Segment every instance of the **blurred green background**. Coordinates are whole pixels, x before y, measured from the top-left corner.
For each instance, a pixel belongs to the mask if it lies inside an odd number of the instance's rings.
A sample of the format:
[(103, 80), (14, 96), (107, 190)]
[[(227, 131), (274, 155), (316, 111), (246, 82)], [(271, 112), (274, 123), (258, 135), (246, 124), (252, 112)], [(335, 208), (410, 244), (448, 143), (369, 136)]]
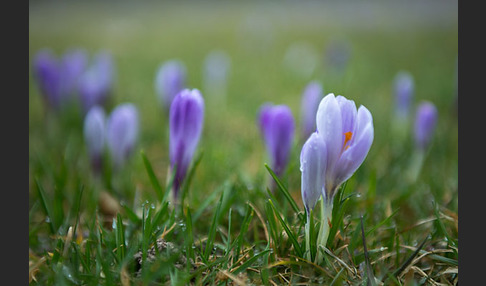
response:
[[(441, 181), (454, 175), (457, 167), (457, 121), (454, 114), (455, 88), (454, 80), (458, 48), (457, 1), (377, 1), (313, 2), (303, 1), (267, 2), (239, 1), (150, 2), (112, 1), (56, 2), (39, 2), (29, 3), (29, 59), (41, 48), (50, 48), (59, 56), (70, 48), (85, 48), (91, 55), (100, 50), (108, 50), (113, 54), (116, 67), (116, 77), (111, 106), (123, 102), (133, 102), (141, 111), (141, 134), (138, 147), (145, 150), (161, 178), (166, 176), (168, 145), (167, 120), (156, 99), (154, 81), (156, 69), (163, 61), (174, 58), (182, 60), (188, 68), (188, 86), (200, 89), (207, 100), (206, 114), (203, 135), (200, 145), (205, 157), (197, 174), (199, 182), (213, 186), (218, 185), (226, 178), (240, 171), (252, 176), (264, 170), (265, 155), (256, 124), (257, 109), (265, 101), (290, 105), (298, 124), (300, 113), (300, 96), (306, 84), (312, 80), (319, 80), (323, 85), (325, 93), (341, 94), (368, 108), (374, 116), (375, 140), (365, 164), (377, 169), (379, 176), (385, 176), (389, 169), (384, 157), (390, 141), (389, 122), (393, 112), (392, 79), (399, 70), (407, 70), (413, 75), (415, 82), (414, 106), (422, 100), (428, 100), (437, 105), (440, 115), (438, 128), (432, 153), (437, 154), (433, 172), (438, 172), (434, 178)], [(226, 105), (211, 104), (211, 94), (206, 94), (202, 85), (202, 72), (204, 57), (214, 49), (225, 50), (231, 58), (231, 71), (228, 84)], [(44, 110), (37, 87), (29, 73), (29, 148), (31, 158), (44, 148), (46, 122), (42, 119)], [(289, 47), (296, 43), (304, 45), (312, 54), (316, 66), (302, 74), (291, 72), (283, 62)], [(326, 63), (325, 49), (336, 40), (346, 40), (350, 48), (349, 64), (343, 72), (336, 72)], [(299, 147), (295, 151), (290, 168), (297, 172)], [(135, 176), (134, 180), (145, 181), (144, 174)], [(137, 153), (133, 165), (141, 164)], [(70, 137), (61, 136), (65, 142)]]

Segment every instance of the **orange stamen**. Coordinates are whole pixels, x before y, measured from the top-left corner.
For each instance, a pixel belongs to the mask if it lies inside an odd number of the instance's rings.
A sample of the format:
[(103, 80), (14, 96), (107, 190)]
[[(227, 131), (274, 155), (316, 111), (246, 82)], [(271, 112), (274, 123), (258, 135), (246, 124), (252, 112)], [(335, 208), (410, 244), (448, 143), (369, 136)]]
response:
[(350, 147), (346, 145), (348, 144), (347, 143), (351, 140), (353, 133), (351, 132), (346, 132), (344, 133), (345, 137), (345, 138), (343, 146), (344, 150), (345, 150)]

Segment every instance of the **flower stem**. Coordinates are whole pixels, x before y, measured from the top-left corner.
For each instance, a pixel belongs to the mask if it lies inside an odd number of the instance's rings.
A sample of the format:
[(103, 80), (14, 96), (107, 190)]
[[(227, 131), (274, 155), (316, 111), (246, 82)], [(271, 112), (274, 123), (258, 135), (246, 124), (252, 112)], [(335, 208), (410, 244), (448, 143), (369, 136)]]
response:
[(325, 247), (327, 242), (331, 226), (332, 214), (333, 202), (333, 198), (326, 200), (323, 195), (321, 202), (321, 221), (320, 228), (317, 240), (317, 250), (315, 263), (320, 264), (323, 258), (322, 253), (320, 250), (320, 246)]
[(311, 261), (311, 257), (310, 240), (310, 214), (307, 210), (307, 218), (305, 226), (305, 231), (306, 249), (305, 248), (306, 255), (306, 259), (310, 261)]

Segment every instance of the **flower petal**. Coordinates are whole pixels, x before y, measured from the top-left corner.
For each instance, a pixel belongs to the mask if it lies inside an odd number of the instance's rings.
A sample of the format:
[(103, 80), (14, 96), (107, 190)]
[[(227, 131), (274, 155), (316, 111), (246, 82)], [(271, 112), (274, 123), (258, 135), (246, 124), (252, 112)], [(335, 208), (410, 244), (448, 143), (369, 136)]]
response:
[(301, 188), (302, 198), (307, 211), (308, 212), (314, 208), (322, 192), (324, 182), (326, 167), (327, 152), (325, 142), (317, 132), (313, 132), (303, 146), (300, 157), (301, 183), (302, 184)]
[(334, 94), (330, 93), (321, 100), (316, 117), (316, 122), (318, 133), (320, 133), (326, 144), (327, 148), (327, 157), (328, 159), (327, 168), (332, 170), (340, 155), (343, 148), (343, 144), (344, 140), (343, 135), (343, 124), (341, 110)]
[(335, 186), (339, 185), (351, 177), (364, 160), (368, 153), (374, 138), (374, 130), (371, 115), (367, 109), (363, 105), (358, 111), (358, 125), (355, 139), (347, 150), (344, 151), (336, 166), (335, 181)]

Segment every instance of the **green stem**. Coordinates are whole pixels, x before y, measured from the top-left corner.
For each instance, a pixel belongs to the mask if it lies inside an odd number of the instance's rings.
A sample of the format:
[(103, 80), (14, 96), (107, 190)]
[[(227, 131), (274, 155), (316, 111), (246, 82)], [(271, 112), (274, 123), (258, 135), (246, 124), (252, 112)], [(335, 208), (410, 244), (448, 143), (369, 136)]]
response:
[(320, 228), (317, 240), (317, 246), (316, 261), (315, 259), (316, 264), (321, 264), (323, 257), (322, 253), (320, 250), (320, 246), (325, 247), (326, 245), (330, 230), (332, 217), (333, 198), (326, 200), (323, 195), (321, 202), (321, 221)]
[(311, 257), (310, 240), (310, 213), (306, 210), (307, 215), (307, 219), (305, 227), (305, 233), (306, 247), (305, 252), (306, 250), (306, 259), (310, 261), (311, 261)]

